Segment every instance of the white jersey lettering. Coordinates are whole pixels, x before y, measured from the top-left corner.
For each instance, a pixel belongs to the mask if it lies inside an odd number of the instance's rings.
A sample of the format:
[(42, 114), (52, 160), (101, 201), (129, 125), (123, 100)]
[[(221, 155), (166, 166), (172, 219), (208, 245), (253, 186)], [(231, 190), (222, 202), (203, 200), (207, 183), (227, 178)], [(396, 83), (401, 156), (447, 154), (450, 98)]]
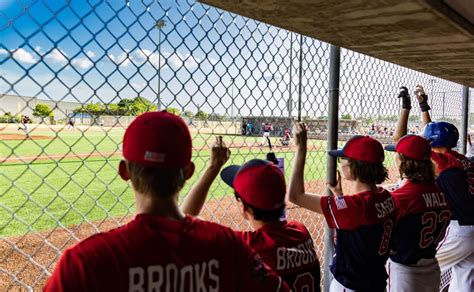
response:
[(219, 291), (219, 262), (215, 258), (210, 261), (188, 265), (182, 267), (178, 267), (173, 263), (165, 265), (156, 265), (144, 267), (135, 267), (129, 268), (129, 292), (153, 292), (164, 291), (168, 292), (181, 291), (189, 291), (204, 292)]
[(447, 206), (447, 202), (446, 201), (443, 193), (423, 193), (422, 196), (425, 202), (426, 207), (443, 207)]
[(292, 248), (281, 247), (277, 248), (277, 265), (276, 270), (280, 271), (282, 270), (296, 268), (300, 267), (309, 263), (316, 263), (316, 257), (313, 246), (311, 238), (304, 243)]
[(384, 201), (380, 203), (375, 203), (376, 211), (377, 209), (377, 217), (379, 218), (383, 218), (390, 214), (390, 213), (394, 212), (395, 208), (395, 204), (392, 197), (389, 197)]
[(129, 269), (129, 291), (132, 292), (144, 292), (144, 269), (141, 267), (135, 267)]

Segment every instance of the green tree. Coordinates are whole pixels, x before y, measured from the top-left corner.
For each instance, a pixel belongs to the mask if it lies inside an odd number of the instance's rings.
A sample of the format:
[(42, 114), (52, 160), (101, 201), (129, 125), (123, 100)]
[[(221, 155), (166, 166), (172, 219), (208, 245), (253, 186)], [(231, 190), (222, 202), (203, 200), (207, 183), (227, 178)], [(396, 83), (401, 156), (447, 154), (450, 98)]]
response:
[(194, 117), (194, 113), (190, 111), (184, 111), (183, 116), (188, 118), (190, 119)]
[(342, 114), (341, 117), (341, 119), (352, 120), (352, 115), (350, 114)]
[(143, 97), (136, 97), (133, 101), (130, 107), (130, 114), (136, 116), (146, 112), (152, 111), (156, 111), (157, 110), (157, 106), (153, 104), (147, 99)]
[(201, 120), (207, 120), (209, 116), (209, 114), (201, 110), (198, 110), (198, 111), (195, 116), (196, 119)]
[(73, 110), (76, 113), (86, 113), (92, 116), (99, 116), (105, 113), (106, 111), (105, 105), (99, 102), (95, 103), (89, 103)]
[(111, 104), (107, 104), (106, 107), (105, 111), (107, 115), (111, 115), (118, 116), (126, 115), (126, 110), (122, 109), (124, 108), (119, 107), (119, 105), (114, 103), (109, 103)]
[(119, 101), (117, 105), (119, 110), (125, 115), (131, 115), (132, 106), (133, 102), (133, 99), (129, 99), (125, 98)]
[(211, 121), (224, 121), (226, 120), (226, 116), (218, 114), (219, 113), (212, 113), (208, 115), (208, 120)]
[(410, 121), (418, 121), (420, 120), (420, 116), (418, 115), (410, 115), (408, 119)]
[(46, 117), (54, 117), (54, 114), (52, 110), (49, 105), (45, 104), (38, 103), (33, 110), (33, 116), (41, 118), (42, 123)]
[(170, 107), (166, 109), (167, 111), (168, 112), (178, 116), (180, 115), (180, 110), (176, 108)]
[(90, 103), (85, 106), (85, 112), (89, 113), (92, 115), (100, 115), (104, 112), (105, 108), (102, 104), (98, 102), (99, 103)]
[(374, 122), (374, 118), (372, 116), (368, 116), (363, 118), (362, 119), (363, 124), (368, 125), (372, 125)]
[(388, 121), (397, 121), (398, 117), (397, 115), (390, 115), (388, 116), (379, 116), (378, 120), (379, 118), (379, 120)]

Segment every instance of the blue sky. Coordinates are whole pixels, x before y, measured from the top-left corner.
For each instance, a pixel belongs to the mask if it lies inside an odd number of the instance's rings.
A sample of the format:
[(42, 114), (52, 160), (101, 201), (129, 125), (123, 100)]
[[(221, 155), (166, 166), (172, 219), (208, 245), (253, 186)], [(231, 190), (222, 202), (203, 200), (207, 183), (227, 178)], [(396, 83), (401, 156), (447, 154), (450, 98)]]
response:
[[(296, 103), (298, 95), (299, 35), (196, 3), (191, 0), (170, 1), (136, 0), (87, 1), (23, 0), (0, 0), (0, 94), (7, 93), (57, 100), (118, 102), (120, 98), (146, 97), (156, 103), (158, 87), (158, 71), (161, 77), (160, 96), (163, 105), (195, 111), (199, 108), (209, 111), (230, 114), (238, 110), (243, 115), (287, 115), (286, 102), (290, 97)], [(427, 84), (433, 77), (377, 60), (343, 49), (341, 77), (342, 112), (349, 111), (373, 114), (393, 107), (393, 97), (401, 83), (413, 87), (419, 82)], [(303, 115), (326, 115), (329, 45), (306, 37), (303, 41), (304, 60), (303, 65)], [(459, 85), (440, 79), (431, 84), (438, 91), (459, 91)], [(158, 19), (167, 20), (159, 41), (159, 30), (153, 26)], [(366, 105), (357, 101), (359, 96), (365, 96)], [(382, 105), (374, 107), (374, 100)]]

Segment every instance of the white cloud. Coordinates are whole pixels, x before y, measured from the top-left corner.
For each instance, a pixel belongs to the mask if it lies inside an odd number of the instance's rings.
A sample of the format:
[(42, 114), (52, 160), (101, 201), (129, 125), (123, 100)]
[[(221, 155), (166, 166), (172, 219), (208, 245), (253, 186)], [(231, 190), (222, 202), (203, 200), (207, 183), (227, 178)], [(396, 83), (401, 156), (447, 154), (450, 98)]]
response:
[(146, 83), (142, 82), (132, 82), (131, 85), (135, 90), (142, 90), (146, 85)]
[[(156, 53), (146, 49), (137, 49), (133, 54), (133, 60), (137, 63), (143, 63), (149, 61), (153, 66), (158, 67), (160, 64), (160, 57), (159, 53)], [(164, 65), (164, 61), (162, 59), (161, 64), (162, 67)]]
[(60, 49), (55, 48), (48, 54), (47, 54), (45, 58), (52, 61), (53, 62), (61, 64), (65, 64), (69, 62), (68, 61), (67, 54), (63, 51)]
[(17, 48), (19, 49), (12, 50), (13, 58), (19, 61), (20, 62), (31, 64), (33, 64), (37, 62), (33, 55), (24, 49), (22, 48)]
[(4, 49), (0, 49), (0, 55), (8, 54), (8, 51)]
[(283, 79), (283, 76), (277, 73), (264, 73), (263, 77), (267, 82), (272, 81), (279, 81)]
[(172, 65), (174, 67), (178, 68), (183, 66), (189, 69), (193, 69), (193, 68), (197, 67), (200, 60), (194, 57), (189, 54), (184, 54), (184, 55), (178, 52), (173, 54), (172, 54), (166, 59), (168, 59), (168, 63)]
[(86, 69), (90, 68), (93, 64), (92, 60), (91, 62), (87, 57), (81, 57), (79, 58), (73, 59), (71, 63), (75, 66), (76, 66), (82, 69)]
[(108, 55), (111, 60), (116, 64), (121, 66), (126, 67), (130, 64), (131, 58), (130, 60), (130, 56), (128, 56), (126, 52), (122, 52), (116, 56), (114, 54), (110, 54)]
[(94, 58), (96, 55), (96, 53), (90, 50), (89, 49), (86, 53), (87, 56), (91, 58)]

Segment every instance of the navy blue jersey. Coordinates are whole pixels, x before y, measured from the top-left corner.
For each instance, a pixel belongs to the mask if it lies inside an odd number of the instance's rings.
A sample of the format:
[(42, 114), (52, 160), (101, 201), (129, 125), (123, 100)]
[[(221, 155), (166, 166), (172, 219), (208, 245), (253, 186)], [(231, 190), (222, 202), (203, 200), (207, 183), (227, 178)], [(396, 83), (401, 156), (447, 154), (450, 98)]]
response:
[(438, 244), (444, 237), (451, 218), (451, 213), (446, 198), (440, 189), (433, 183), (414, 183), (407, 179), (398, 189), (392, 192), (392, 195), (396, 205), (397, 211), (397, 220), (392, 238), (391, 254), (390, 258), (395, 262), (406, 265), (416, 264), (421, 259), (431, 259), (435, 257)]
[(452, 220), (458, 220), (460, 225), (474, 225), (474, 164), (469, 161), (465, 156), (453, 151), (448, 151), (444, 153), (438, 153), (432, 152), (431, 158), (435, 164), (438, 175), (436, 182), (444, 193), (451, 208), (452, 216)]
[(391, 195), (387, 190), (380, 188), (378, 192), (364, 192), (348, 196), (338, 197), (322, 197), (321, 206), (329, 227), (337, 229), (336, 252), (331, 267), (331, 271), (338, 282), (350, 289), (364, 291), (385, 291), (387, 275), (385, 265), (388, 258), (390, 240), (393, 230), (395, 218), (395, 204)]

